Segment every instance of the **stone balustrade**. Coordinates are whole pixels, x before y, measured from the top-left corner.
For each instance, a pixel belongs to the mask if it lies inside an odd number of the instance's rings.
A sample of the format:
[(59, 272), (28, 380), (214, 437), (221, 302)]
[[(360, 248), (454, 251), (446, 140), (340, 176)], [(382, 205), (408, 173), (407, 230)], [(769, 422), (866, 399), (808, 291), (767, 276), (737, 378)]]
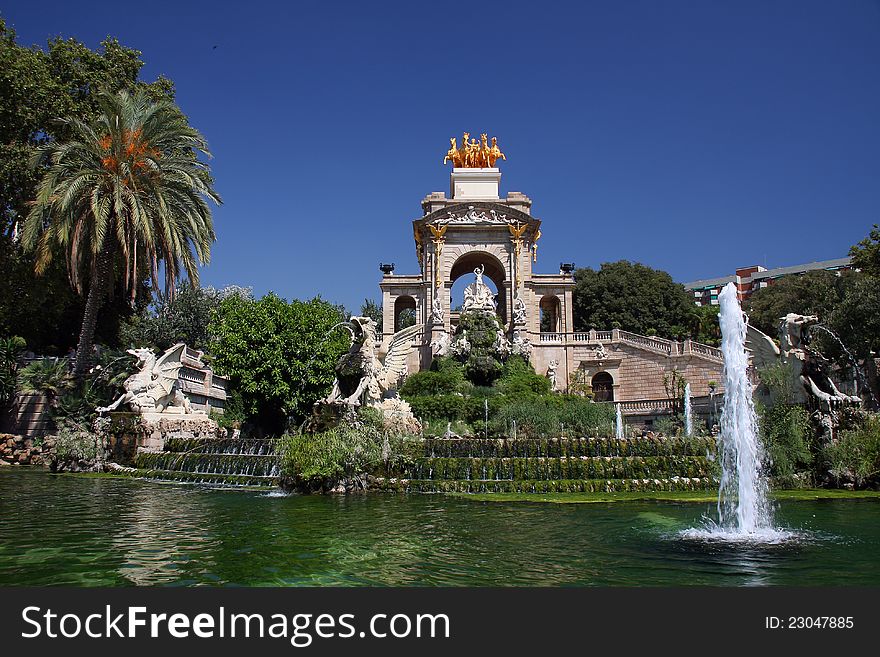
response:
[(696, 355), (721, 362), (723, 360), (722, 353), (719, 349), (687, 339), (681, 342), (673, 341), (653, 336), (646, 336), (617, 329), (610, 331), (597, 331), (566, 333), (540, 333), (540, 342), (562, 344), (593, 343), (611, 344), (619, 342), (628, 343), (651, 351), (660, 354), (671, 356)]

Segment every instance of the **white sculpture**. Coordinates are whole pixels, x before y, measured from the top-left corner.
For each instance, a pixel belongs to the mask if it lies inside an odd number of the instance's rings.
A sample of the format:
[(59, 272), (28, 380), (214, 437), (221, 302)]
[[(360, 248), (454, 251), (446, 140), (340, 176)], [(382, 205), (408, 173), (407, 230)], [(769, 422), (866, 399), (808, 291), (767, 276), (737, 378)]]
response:
[(511, 353), (523, 357), (527, 362), (530, 358), (532, 346), (528, 338), (524, 338), (519, 328), (515, 328), (512, 335), (511, 348)]
[(468, 286), (464, 292), (464, 301), (462, 307), (462, 312), (473, 310), (495, 311), (496, 305), (493, 292), (488, 286), (483, 283), (484, 266), (482, 265), (474, 270), (476, 278), (475, 282)]
[(514, 324), (524, 324), (526, 321), (526, 305), (518, 293), (514, 300), (513, 309)]
[(511, 346), (503, 331), (500, 328), (496, 330), (496, 338), (493, 344), (493, 349), (498, 356), (502, 359), (506, 358), (511, 352)]
[(433, 357), (442, 357), (448, 355), (451, 343), (449, 334), (445, 331), (444, 331), (434, 338), (430, 344)]
[(444, 324), (444, 314), (442, 304), (438, 293), (434, 298), (432, 304), (432, 322), (435, 324)]
[(601, 342), (595, 349), (594, 354), (596, 359), (603, 360), (607, 358), (607, 354), (604, 346)]
[(467, 338), (467, 331), (463, 328), (460, 334), (456, 336), (450, 347), (450, 352), (457, 357), (466, 357), (470, 352), (471, 346)]
[(804, 403), (812, 399), (817, 401), (822, 412), (830, 413), (843, 406), (852, 405), (857, 406), (862, 403), (859, 397), (846, 395), (839, 390), (828, 376), (824, 359), (818, 352), (809, 348), (807, 332), (810, 327), (818, 322), (818, 317), (790, 313), (780, 319), (779, 332), (780, 347), (768, 336), (751, 325), (747, 325), (746, 348), (751, 353), (753, 365), (758, 368), (784, 362), (789, 368), (791, 377), (796, 383), (792, 388), (795, 403)]
[(553, 359), (549, 361), (548, 366), (547, 374), (546, 375), (550, 382), (551, 390), (555, 391), (557, 388), (557, 368), (560, 362), (554, 359)]
[(183, 367), (181, 360), (186, 348), (186, 344), (178, 343), (166, 351), (157, 359), (153, 350), (147, 348), (131, 349), (127, 352), (137, 357), (139, 371), (126, 379), (123, 385), (125, 393), (109, 406), (97, 408), (98, 413), (113, 411), (125, 404), (138, 414), (161, 413), (191, 414), (199, 411), (193, 411), (189, 401), (177, 386), (179, 370)]
[(353, 335), (349, 351), (341, 357), (336, 366), (336, 378), (330, 395), (319, 403), (348, 405), (353, 407), (363, 405), (380, 405), (383, 397), (387, 393), (395, 393), (398, 385), (407, 374), (407, 357), (413, 347), (413, 339), (423, 328), (417, 324), (401, 330), (393, 335), (383, 362), (377, 356), (378, 347), (375, 321), (367, 317), (355, 316), (350, 318), (349, 322)]

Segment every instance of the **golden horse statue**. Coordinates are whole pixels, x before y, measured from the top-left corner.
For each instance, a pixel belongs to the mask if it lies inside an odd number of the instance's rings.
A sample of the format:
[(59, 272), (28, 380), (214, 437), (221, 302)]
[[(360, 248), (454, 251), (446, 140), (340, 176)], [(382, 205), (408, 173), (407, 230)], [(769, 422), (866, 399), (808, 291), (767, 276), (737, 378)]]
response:
[(487, 142), (487, 136), (484, 132), (481, 136), (481, 140), (475, 159), (475, 166), (482, 168), (488, 167), (489, 158), (490, 152), (491, 152)]
[(492, 145), (489, 150), (488, 159), (487, 157), (489, 167), (494, 167), (498, 159), (502, 159), (506, 161), (506, 157), (500, 149), (497, 144), (497, 137), (492, 137)]
[(456, 139), (454, 137), (449, 140), (451, 145), (443, 161), (444, 166), (450, 159), (453, 163), (453, 166), (457, 168), (462, 166), (462, 162), (459, 150), (457, 146)]
[(464, 132), (463, 134), (461, 147), (458, 149), (459, 161), (459, 167), (467, 167), (469, 146), (468, 142), (470, 135), (468, 132)]

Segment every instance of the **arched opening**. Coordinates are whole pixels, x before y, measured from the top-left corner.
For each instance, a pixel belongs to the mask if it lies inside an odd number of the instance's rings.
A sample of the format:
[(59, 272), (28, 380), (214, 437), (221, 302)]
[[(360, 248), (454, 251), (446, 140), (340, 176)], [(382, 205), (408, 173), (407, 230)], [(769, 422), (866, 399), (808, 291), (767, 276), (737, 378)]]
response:
[(505, 281), (506, 280), (504, 267), (500, 261), (492, 254), (480, 251), (473, 251), (464, 254), (458, 258), (452, 266), (450, 273), (450, 280), (452, 284), (450, 292), (450, 301), (451, 317), (457, 317), (456, 308), (460, 307), (464, 298), (464, 289), (474, 282), (474, 270), (482, 266), (484, 268), (483, 277), (484, 283), (494, 292), (497, 305), (496, 311), (503, 323), (507, 322), (506, 292)]
[(614, 402), (613, 378), (610, 373), (602, 371), (596, 374), (592, 377), (591, 384), (595, 402)]
[(415, 324), (416, 320), (416, 302), (413, 296), (401, 296), (396, 298), (394, 304), (394, 333)]
[(550, 295), (543, 297), (540, 301), (539, 310), (540, 308), (540, 331), (543, 333), (556, 333), (560, 332), (560, 311), (559, 313), (560, 303), (558, 297)]

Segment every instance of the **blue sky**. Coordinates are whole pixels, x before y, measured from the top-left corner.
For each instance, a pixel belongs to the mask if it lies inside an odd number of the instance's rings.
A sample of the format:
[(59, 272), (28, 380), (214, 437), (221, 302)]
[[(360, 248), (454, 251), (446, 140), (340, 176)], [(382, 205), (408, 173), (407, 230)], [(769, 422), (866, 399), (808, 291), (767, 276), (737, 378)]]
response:
[(176, 82), (178, 103), (211, 143), (217, 188), (226, 203), (214, 212), (218, 239), (202, 283), (252, 285), (258, 295), (273, 290), (288, 299), (320, 295), (356, 311), (364, 297), (378, 298), (379, 261), (394, 261), (400, 274), (418, 272), (409, 223), (421, 213), (419, 201), (432, 190), (448, 190), (448, 169), (441, 164), (450, 137), (465, 131), (496, 135), (509, 160), (503, 164), (502, 189), (522, 191), (533, 199), (533, 213), (544, 221), (537, 271), (554, 272), (562, 260), (596, 268), (602, 262), (627, 258), (669, 271), (677, 281), (724, 275), (751, 263), (779, 266), (843, 256), (880, 218), (880, 4), (875, 0), (543, 2), (195, 2), (68, 2), (12, 0), (0, 12), (17, 31), (20, 44), (43, 44), (52, 35), (72, 36), (95, 48), (107, 34), (143, 52), (145, 80), (164, 74)]

